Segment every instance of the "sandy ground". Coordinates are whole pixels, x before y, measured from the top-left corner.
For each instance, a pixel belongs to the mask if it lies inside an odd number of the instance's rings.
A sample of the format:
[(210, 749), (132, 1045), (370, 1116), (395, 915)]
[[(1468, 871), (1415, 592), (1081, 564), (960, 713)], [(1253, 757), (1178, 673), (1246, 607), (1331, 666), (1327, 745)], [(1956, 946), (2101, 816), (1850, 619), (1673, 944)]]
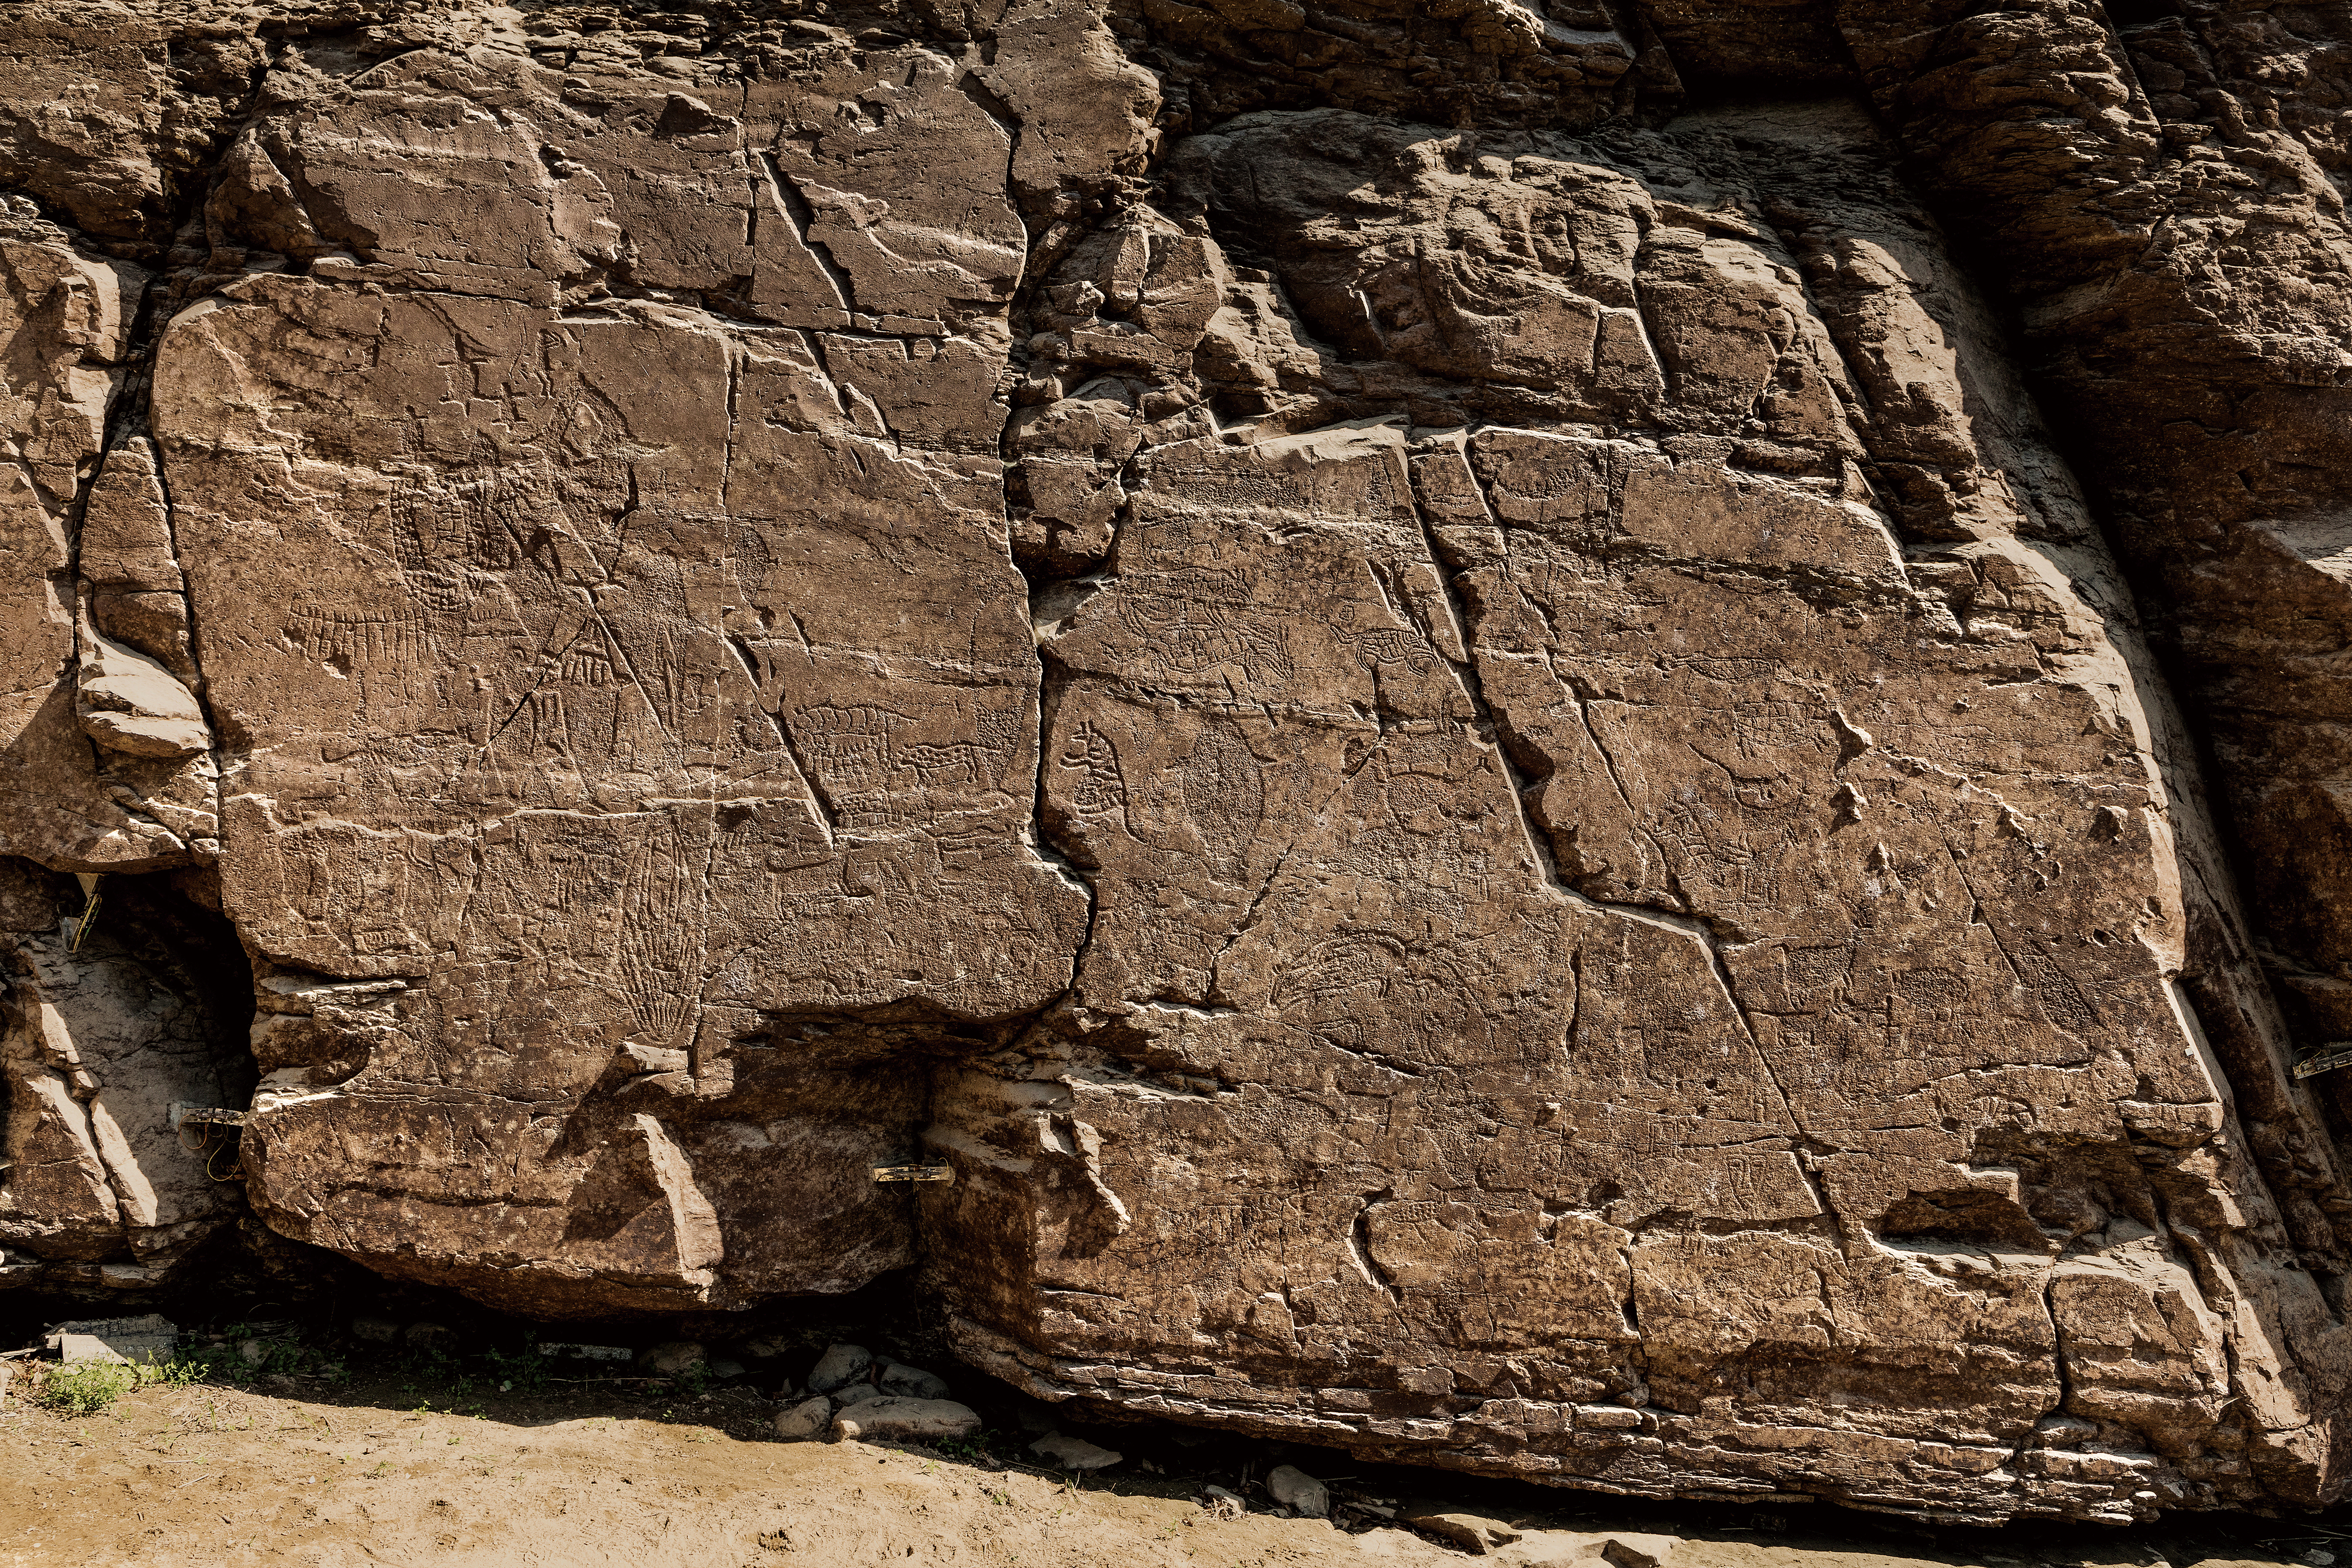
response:
[[(1197, 1499), (1205, 1477), (1135, 1475), (1135, 1465), (1077, 1479), (861, 1444), (781, 1443), (762, 1437), (769, 1406), (747, 1392), (694, 1401), (557, 1396), (474, 1405), (470, 1415), (398, 1406), (397, 1390), (317, 1391), (289, 1381), (277, 1390), (201, 1385), (142, 1389), (99, 1416), (64, 1417), (15, 1397), (0, 1399), (0, 1565), (246, 1564), (625, 1565), (629, 1568), (875, 1568), (887, 1563), (1016, 1565), (1020, 1568), (1254, 1568), (1276, 1564), (1453, 1564), (1469, 1554), (1400, 1527), (1349, 1532), (1319, 1520), (1216, 1516)], [(1647, 1568), (1639, 1552), (1596, 1556), (1592, 1540), (1545, 1529), (1681, 1531), (1663, 1568), (2231, 1568), (2232, 1563), (2304, 1563), (2303, 1552), (2332, 1544), (2318, 1524), (2193, 1520), (2126, 1532), (2050, 1530), (1927, 1531), (1831, 1511), (1732, 1525), (1575, 1494), (1488, 1486), (1464, 1506), (1526, 1531), (1491, 1559), (1513, 1566), (1580, 1559), (1595, 1568)]]

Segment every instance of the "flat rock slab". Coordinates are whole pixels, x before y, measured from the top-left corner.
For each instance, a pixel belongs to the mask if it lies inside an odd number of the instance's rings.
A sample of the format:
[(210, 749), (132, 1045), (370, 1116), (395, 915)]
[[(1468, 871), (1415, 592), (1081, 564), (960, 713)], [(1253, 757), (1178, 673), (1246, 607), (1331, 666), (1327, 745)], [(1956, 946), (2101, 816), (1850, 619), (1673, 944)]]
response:
[(866, 1401), (842, 1411), (833, 1418), (831, 1429), (835, 1440), (932, 1442), (970, 1437), (982, 1429), (982, 1418), (969, 1407), (951, 1401), (885, 1397)]
[(157, 1314), (134, 1318), (85, 1321), (61, 1324), (48, 1335), (45, 1343), (65, 1361), (102, 1361), (159, 1364), (169, 1359), (177, 1346), (180, 1333), (175, 1325)]
[(830, 1399), (820, 1395), (779, 1410), (774, 1419), (773, 1427), (777, 1437), (790, 1441), (808, 1440), (824, 1435), (832, 1425), (835, 1407)]
[(1029, 1448), (1056, 1469), (1077, 1473), (1086, 1473), (1114, 1467), (1124, 1461), (1123, 1454), (1075, 1436), (1055, 1433), (1031, 1443)]
[(1489, 1548), (1491, 1553), (1509, 1563), (1533, 1568), (1563, 1568), (1576, 1563), (1610, 1564), (1617, 1568), (1662, 1568), (1684, 1543), (1679, 1537), (1644, 1532), (1585, 1532), (1536, 1530), (1524, 1532), (1514, 1542)]
[(1328, 1517), (1330, 1511), (1330, 1495), (1328, 1488), (1321, 1481), (1293, 1466), (1284, 1465), (1268, 1472), (1265, 1483), (1268, 1495), (1295, 1514), (1305, 1517)]
[(1460, 1510), (1444, 1503), (1409, 1502), (1398, 1510), (1397, 1521), (1473, 1554), (1484, 1555), (1521, 1540), (1524, 1532), (1499, 1519)]

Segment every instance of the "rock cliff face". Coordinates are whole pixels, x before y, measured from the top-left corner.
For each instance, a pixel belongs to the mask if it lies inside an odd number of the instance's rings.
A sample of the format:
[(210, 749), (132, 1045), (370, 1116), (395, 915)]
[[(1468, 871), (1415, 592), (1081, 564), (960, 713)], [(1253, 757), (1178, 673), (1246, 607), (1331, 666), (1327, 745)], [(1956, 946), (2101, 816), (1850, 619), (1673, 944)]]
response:
[[(740, 1308), (919, 1265), (967, 1356), (1035, 1392), (1451, 1467), (1656, 1496), (1795, 1494), (1971, 1521), (2332, 1501), (2352, 1469), (2343, 1078), (2290, 1072), (2352, 1028), (2352, 238), (2342, 210), (2352, 26), (2330, 8), (1430, 0), (502, 6), (40, 5), (0, 43), (0, 852), (6, 975), (0, 1281), (138, 1292), (241, 1213), (379, 1270), (543, 1316)], [(876, 1165), (947, 1164), (953, 1184), (877, 1184)], [(175, 1118), (184, 1106), (251, 1108), (240, 1134)]]

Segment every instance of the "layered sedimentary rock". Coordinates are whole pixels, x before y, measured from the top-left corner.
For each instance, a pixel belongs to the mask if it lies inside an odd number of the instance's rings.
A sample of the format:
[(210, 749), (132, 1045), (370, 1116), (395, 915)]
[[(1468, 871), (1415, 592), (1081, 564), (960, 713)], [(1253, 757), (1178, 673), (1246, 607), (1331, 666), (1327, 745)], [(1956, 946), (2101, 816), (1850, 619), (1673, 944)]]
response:
[[(1967, 1520), (2326, 1502), (2345, 1480), (2341, 1106), (2288, 1070), (2352, 1028), (2342, 838), (2334, 403), (2346, 305), (2328, 18), (2192, 13), (2129, 23), (2067, 4), (1977, 11), (1414, 4), (1110, 7), (1023, 0), (978, 12), (264, 7), (199, 14), (57, 5), (0, 46), (7, 697), (0, 736), (8, 1139), (0, 1281), (138, 1290), (241, 1213), (379, 1270), (543, 1316), (742, 1308), (919, 1266), (965, 1355), (1037, 1393), (1465, 1469), (1658, 1496), (1814, 1495)], [(947, 1164), (953, 1184), (877, 1184), (876, 1165)], [(174, 1106), (247, 1111), (229, 1145)]]

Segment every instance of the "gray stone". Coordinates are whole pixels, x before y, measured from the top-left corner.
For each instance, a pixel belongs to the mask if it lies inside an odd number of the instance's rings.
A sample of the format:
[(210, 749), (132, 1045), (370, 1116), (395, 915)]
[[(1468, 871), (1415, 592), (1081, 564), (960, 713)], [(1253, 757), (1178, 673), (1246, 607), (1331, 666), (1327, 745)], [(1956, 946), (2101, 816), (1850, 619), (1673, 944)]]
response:
[(62, 1359), (159, 1363), (169, 1359), (180, 1341), (177, 1326), (157, 1313), (138, 1317), (70, 1322), (58, 1325), (47, 1338), (47, 1347), (58, 1352)]
[(1320, 1518), (1329, 1516), (1331, 1497), (1325, 1484), (1293, 1466), (1285, 1465), (1276, 1468), (1267, 1477), (1265, 1483), (1269, 1495), (1298, 1515)]
[(892, 1396), (881, 1388), (869, 1382), (860, 1381), (834, 1391), (830, 1397), (835, 1408), (845, 1409), (875, 1400)]
[(705, 1346), (698, 1342), (684, 1341), (670, 1341), (657, 1343), (644, 1350), (635, 1358), (637, 1368), (651, 1375), (669, 1377), (683, 1376), (705, 1367), (708, 1359)]
[(818, 1396), (783, 1408), (777, 1413), (773, 1424), (776, 1436), (786, 1440), (803, 1440), (815, 1437), (825, 1432), (833, 1418), (833, 1408), (830, 1399)]
[(401, 1336), (401, 1325), (394, 1320), (378, 1317), (359, 1317), (352, 1320), (350, 1325), (350, 1331), (353, 1338), (368, 1343), (387, 1344), (397, 1343)]
[(1084, 1473), (1114, 1467), (1123, 1461), (1123, 1454), (1072, 1435), (1055, 1433), (1031, 1443), (1030, 1449), (1046, 1459), (1056, 1468), (1067, 1471)]
[(127, 1364), (129, 1359), (103, 1340), (92, 1335), (67, 1333), (51, 1336), (62, 1362), (99, 1362)]
[(940, 1399), (948, 1397), (951, 1390), (945, 1380), (925, 1370), (886, 1359), (883, 1364), (878, 1385), (887, 1393), (912, 1398)]
[(836, 1440), (930, 1442), (967, 1437), (982, 1429), (982, 1418), (969, 1407), (952, 1401), (902, 1398), (893, 1396), (866, 1401), (835, 1415), (831, 1428)]
[(814, 1393), (831, 1393), (865, 1375), (875, 1361), (872, 1354), (864, 1347), (847, 1343), (835, 1343), (828, 1348), (809, 1375), (806, 1386)]

